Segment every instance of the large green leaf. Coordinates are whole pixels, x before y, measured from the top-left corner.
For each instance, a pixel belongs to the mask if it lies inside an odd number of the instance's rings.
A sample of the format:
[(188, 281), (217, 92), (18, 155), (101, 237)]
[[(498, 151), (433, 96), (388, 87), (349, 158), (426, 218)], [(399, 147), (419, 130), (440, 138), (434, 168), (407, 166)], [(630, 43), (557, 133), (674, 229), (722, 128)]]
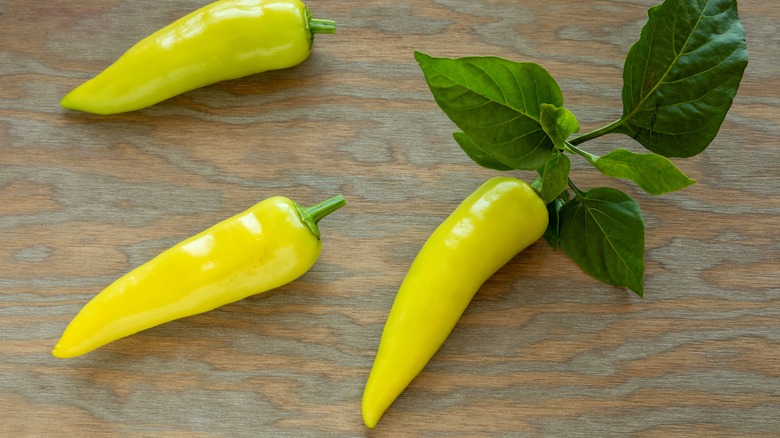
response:
[(597, 188), (584, 193), (578, 193), (575, 198), (563, 206), (560, 212), (560, 242), (566, 252), (585, 271), (596, 278), (609, 284), (627, 287), (642, 297), (643, 294), (644, 252), (644, 225), (640, 208), (634, 199), (621, 191), (611, 188)]
[(610, 177), (630, 179), (651, 195), (659, 195), (682, 189), (695, 183), (674, 165), (668, 158), (655, 154), (637, 154), (622, 148), (610, 152), (604, 156), (589, 160), (603, 174)]
[(495, 170), (504, 171), (512, 170), (513, 168), (503, 163), (497, 158), (492, 156), (489, 151), (485, 151), (480, 148), (466, 135), (462, 132), (456, 132), (452, 135), (463, 151), (477, 164), (483, 167)]
[(516, 169), (535, 170), (543, 166), (553, 151), (553, 143), (540, 124), (541, 105), (545, 103), (561, 108), (563, 100), (559, 86), (546, 70), (534, 63), (517, 63), (496, 57), (434, 58), (416, 51), (415, 56), (437, 103), (449, 118), (457, 125), (476, 148), (504, 165)]
[(735, 96), (748, 61), (748, 56), (743, 27), (739, 21), (736, 0), (668, 0), (648, 11), (648, 20), (641, 32), (640, 38), (629, 50), (623, 71), (623, 115), (616, 131), (632, 136), (649, 150), (668, 157), (690, 157), (703, 151), (716, 136)]

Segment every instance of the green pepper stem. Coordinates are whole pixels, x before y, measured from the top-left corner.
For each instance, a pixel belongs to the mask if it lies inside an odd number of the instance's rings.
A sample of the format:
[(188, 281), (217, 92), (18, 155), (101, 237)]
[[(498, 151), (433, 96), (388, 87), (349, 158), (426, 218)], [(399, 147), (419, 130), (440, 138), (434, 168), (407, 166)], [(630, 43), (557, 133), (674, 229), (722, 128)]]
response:
[(309, 20), (309, 28), (312, 35), (317, 34), (336, 34), (336, 22), (332, 20), (311, 18)]
[(303, 221), (314, 235), (318, 238), (321, 236), (317, 224), (319, 221), (331, 213), (346, 205), (347, 202), (343, 195), (336, 195), (336, 196), (309, 207), (302, 207), (296, 203), (295, 204)]
[(313, 206), (304, 208), (304, 210), (312, 219), (315, 224), (316, 224), (323, 218), (347, 204), (346, 203), (346, 199), (341, 195), (337, 195), (329, 199), (319, 203)]

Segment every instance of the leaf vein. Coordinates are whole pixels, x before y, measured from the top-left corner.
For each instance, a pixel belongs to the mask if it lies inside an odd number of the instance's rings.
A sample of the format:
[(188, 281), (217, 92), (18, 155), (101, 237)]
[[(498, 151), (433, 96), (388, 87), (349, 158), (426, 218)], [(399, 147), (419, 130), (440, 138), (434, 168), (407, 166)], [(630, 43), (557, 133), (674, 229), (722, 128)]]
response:
[[(627, 120), (633, 118), (641, 109), (644, 103), (659, 87), (662, 82), (674, 68), (679, 60), (680, 56), (676, 54), (675, 58), (670, 62), (668, 68), (661, 76), (656, 84), (648, 92), (643, 98), (640, 94), (640, 99), (639, 103), (629, 115), (625, 119)], [(702, 10), (696, 22), (692, 27), (691, 31), (682, 47), (681, 46), (680, 53), (684, 52), (693, 35), (695, 34), (702, 20), (704, 13), (709, 6), (711, 0), (708, 0), (707, 3)], [(655, 30), (657, 27), (660, 20), (656, 20), (652, 35), (655, 36)], [(647, 64), (646, 64), (644, 73), (643, 84), (647, 77)], [(649, 63), (650, 56), (648, 55), (645, 63)], [(677, 21), (677, 17), (675, 15), (675, 25)]]

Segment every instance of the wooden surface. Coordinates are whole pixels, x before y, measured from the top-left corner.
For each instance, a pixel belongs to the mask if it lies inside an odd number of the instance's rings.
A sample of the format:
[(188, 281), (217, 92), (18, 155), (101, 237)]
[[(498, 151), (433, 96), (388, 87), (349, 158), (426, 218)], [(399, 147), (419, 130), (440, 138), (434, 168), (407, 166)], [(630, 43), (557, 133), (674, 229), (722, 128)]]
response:
[[(567, 257), (540, 240), (485, 283), (448, 341), (372, 432), (360, 420), (360, 399), (386, 314), (412, 258), (438, 223), (492, 172), (473, 165), (450, 137), (454, 127), (434, 103), (412, 56), (414, 49), (440, 56), (493, 55), (543, 64), (559, 81), (568, 105), (589, 131), (619, 117), (624, 53), (638, 36), (651, 0), (316, 0), (308, 3), (315, 16), (338, 21), (338, 34), (318, 36), (312, 56), (298, 67), (213, 85), (135, 113), (103, 117), (65, 111), (57, 105), (63, 94), (107, 66), (140, 38), (204, 4), (206, 0), (3, 0), (0, 4), (0, 436), (146, 435), (150, 436), (418, 436), (422, 434), (504, 436), (778, 436), (780, 432), (780, 192), (777, 184), (780, 130), (780, 11), (775, 0), (744, 0), (740, 5), (751, 61), (735, 103), (717, 139), (704, 154), (677, 164), (699, 183), (679, 193), (652, 198), (628, 183), (614, 183), (640, 201), (646, 221), (646, 298), (602, 284), (583, 274)], [(307, 205), (342, 192), (350, 204), (321, 223), (324, 253), (311, 271), (290, 285), (201, 315), (160, 326), (72, 360), (55, 360), (49, 352), (76, 311), (111, 281), (176, 242), (277, 193)], [(582, 189), (613, 183), (575, 159), (572, 175)], [(612, 135), (587, 144), (594, 151), (633, 144), (626, 138)]]

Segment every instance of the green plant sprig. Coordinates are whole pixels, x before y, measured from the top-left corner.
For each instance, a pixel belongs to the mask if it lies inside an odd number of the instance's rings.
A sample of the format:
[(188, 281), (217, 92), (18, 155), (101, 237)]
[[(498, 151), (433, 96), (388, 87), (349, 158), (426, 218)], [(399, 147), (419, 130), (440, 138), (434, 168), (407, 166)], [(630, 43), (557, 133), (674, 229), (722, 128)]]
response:
[[(589, 274), (606, 283), (627, 287), (642, 297), (644, 289), (644, 224), (638, 203), (630, 196), (614, 188), (595, 188), (584, 191), (576, 187), (569, 177), (571, 163), (568, 155), (582, 158), (606, 176), (631, 180), (649, 194), (658, 195), (680, 190), (694, 183), (668, 158), (687, 158), (701, 153), (716, 137), (736, 94), (748, 61), (744, 30), (739, 20), (736, 0), (666, 0), (661, 4), (651, 8), (639, 38), (628, 50), (624, 66), (622, 95), (623, 113), (619, 119), (601, 128), (572, 138), (580, 129), (579, 121), (563, 104), (562, 92), (553, 77), (538, 64), (512, 61), (494, 57), (437, 58), (415, 51), (415, 56), (436, 102), (461, 131), (453, 133), (456, 142), (473, 161), (484, 167), (500, 171), (535, 170), (540, 175), (533, 185), (548, 207), (551, 222), (544, 237), (556, 249), (560, 246)], [(613, 133), (629, 135), (651, 153), (641, 154), (618, 148), (600, 157), (580, 148), (583, 143)]]

